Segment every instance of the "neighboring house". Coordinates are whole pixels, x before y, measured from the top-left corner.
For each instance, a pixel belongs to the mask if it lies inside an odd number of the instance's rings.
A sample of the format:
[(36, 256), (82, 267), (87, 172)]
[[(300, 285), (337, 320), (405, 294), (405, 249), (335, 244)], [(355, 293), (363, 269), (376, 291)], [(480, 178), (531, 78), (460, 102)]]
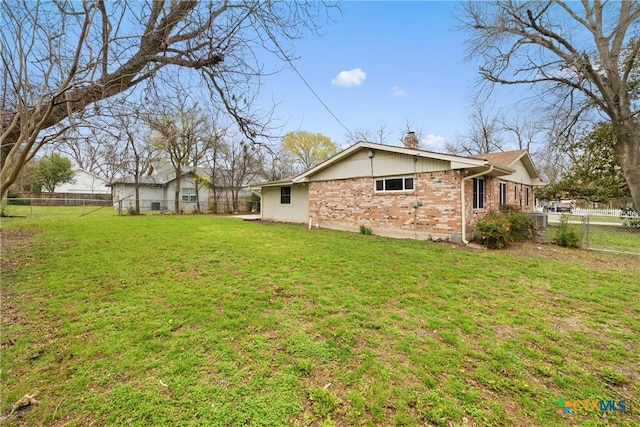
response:
[(304, 223), (310, 226), (358, 232), (360, 226), (372, 227), (374, 234), (425, 240), (442, 238), (456, 242), (471, 240), (477, 220), (505, 205), (516, 205), (524, 211), (532, 211), (534, 206), (533, 187), (543, 185), (527, 151), (523, 150), (469, 157), (435, 153), (417, 149), (417, 143), (405, 143), (405, 147), (390, 146), (366, 142), (359, 142), (311, 169), (289, 180), (252, 184), (251, 189), (261, 194), (261, 216), (263, 220)]
[(94, 194), (110, 194), (109, 182), (105, 179), (97, 175), (83, 169), (76, 169), (74, 172), (74, 178), (72, 182), (63, 184), (55, 188), (55, 193), (71, 193)]
[[(173, 210), (175, 206), (175, 192), (176, 186), (175, 171), (165, 165), (159, 165), (152, 169), (152, 173), (140, 177), (139, 187), (140, 209), (148, 211)], [(232, 200), (232, 188), (216, 186), (214, 199), (214, 190), (208, 185), (200, 182), (198, 189), (199, 211), (204, 212), (215, 208), (215, 213), (227, 213), (234, 212)], [(132, 175), (115, 181), (110, 184), (115, 209), (126, 209), (135, 207), (135, 184)], [(196, 175), (191, 168), (186, 168), (181, 176), (179, 201), (181, 211), (192, 212), (196, 207)], [(249, 212), (252, 208), (250, 200), (252, 192), (244, 189), (239, 191), (237, 202), (237, 212)]]
[[(176, 184), (175, 170), (165, 167), (158, 167), (150, 174), (141, 176), (139, 182), (140, 209), (157, 211), (164, 210), (173, 210), (175, 206), (175, 194)], [(114, 209), (127, 209), (135, 206), (135, 184), (132, 175), (122, 179), (114, 180), (111, 184)], [(181, 210), (190, 212), (196, 209), (196, 176), (192, 170), (188, 169), (181, 174), (179, 200)], [(199, 192), (200, 210), (204, 211), (208, 209), (210, 191), (208, 186), (200, 184)]]

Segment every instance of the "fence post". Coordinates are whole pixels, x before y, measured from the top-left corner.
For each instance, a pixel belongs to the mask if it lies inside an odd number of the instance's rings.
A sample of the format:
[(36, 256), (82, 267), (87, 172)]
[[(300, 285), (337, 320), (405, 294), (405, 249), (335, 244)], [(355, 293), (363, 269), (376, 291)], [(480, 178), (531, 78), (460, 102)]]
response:
[(589, 247), (589, 224), (590, 220), (588, 214), (582, 216), (581, 238), (581, 248), (588, 249)]
[(33, 218), (33, 198), (30, 198), (30, 210), (31, 218)]

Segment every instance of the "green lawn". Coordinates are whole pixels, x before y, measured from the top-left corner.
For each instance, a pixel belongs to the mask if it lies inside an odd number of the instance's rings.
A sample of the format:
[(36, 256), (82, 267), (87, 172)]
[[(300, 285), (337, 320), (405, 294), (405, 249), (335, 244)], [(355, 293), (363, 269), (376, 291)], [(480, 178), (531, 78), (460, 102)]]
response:
[[(583, 226), (580, 224), (570, 224), (570, 226), (577, 234), (581, 239), (583, 247), (596, 250), (614, 251), (623, 253), (634, 254), (640, 256), (640, 230), (628, 227), (617, 225), (608, 225), (590, 224), (588, 227), (588, 234), (582, 235)], [(548, 228), (542, 232), (542, 239), (551, 243), (558, 229), (558, 224), (550, 224)]]
[[(115, 216), (113, 210), (102, 210), (88, 216), (70, 215), (3, 219), (1, 413), (6, 418), (14, 401), (33, 392), (40, 403), (12, 413), (1, 425), (97, 426), (396, 425), (638, 426), (640, 411), (640, 258), (525, 244), (508, 251), (471, 250), (446, 244), (400, 240), (287, 225), (277, 225), (206, 216)], [(572, 412), (565, 420), (555, 409), (560, 398), (569, 401), (587, 399), (626, 400), (625, 412)]]

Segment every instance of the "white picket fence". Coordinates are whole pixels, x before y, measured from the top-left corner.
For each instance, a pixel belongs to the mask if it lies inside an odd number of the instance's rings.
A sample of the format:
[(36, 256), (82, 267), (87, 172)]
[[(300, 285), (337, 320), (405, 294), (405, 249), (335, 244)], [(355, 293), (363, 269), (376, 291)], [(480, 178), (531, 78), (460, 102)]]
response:
[(593, 215), (602, 216), (621, 217), (621, 209), (594, 209), (574, 208), (572, 210), (572, 214), (582, 216), (588, 215), (593, 216)]

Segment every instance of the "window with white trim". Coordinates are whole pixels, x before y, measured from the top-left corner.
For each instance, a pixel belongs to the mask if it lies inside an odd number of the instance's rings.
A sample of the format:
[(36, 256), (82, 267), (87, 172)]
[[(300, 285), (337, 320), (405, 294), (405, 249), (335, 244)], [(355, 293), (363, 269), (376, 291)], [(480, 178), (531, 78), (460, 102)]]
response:
[(182, 201), (185, 202), (195, 202), (196, 200), (196, 190), (195, 188), (191, 188), (185, 187), (187, 188), (182, 188)]
[(291, 204), (291, 189), (290, 185), (285, 187), (280, 187), (280, 192), (281, 192), (280, 196), (281, 198), (280, 203), (283, 204)]
[(473, 209), (484, 209), (484, 193), (485, 183), (484, 179), (480, 178), (473, 178)]
[(500, 205), (506, 205), (507, 203), (507, 183), (505, 182), (500, 182), (499, 185), (499, 201)]
[(529, 206), (529, 188), (527, 185), (525, 188), (525, 206)]
[(375, 192), (396, 191), (410, 191), (414, 189), (414, 183), (413, 177), (389, 177), (391, 178), (375, 179)]

